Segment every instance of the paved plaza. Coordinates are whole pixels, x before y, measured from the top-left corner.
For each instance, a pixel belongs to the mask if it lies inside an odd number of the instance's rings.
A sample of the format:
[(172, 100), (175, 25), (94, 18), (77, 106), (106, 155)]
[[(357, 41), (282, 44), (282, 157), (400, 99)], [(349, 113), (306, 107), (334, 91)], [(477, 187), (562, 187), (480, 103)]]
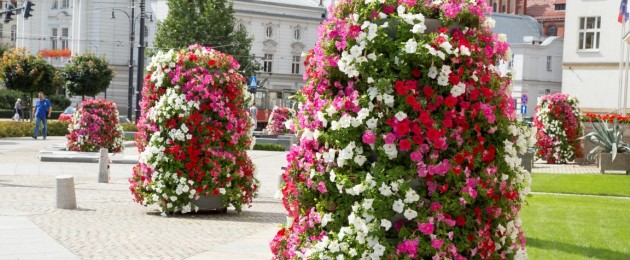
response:
[[(277, 175), (286, 162), (286, 152), (250, 151), (250, 155), (257, 166), (261, 189), (251, 208), (245, 208), (240, 215), (230, 209), (227, 214), (213, 213), (178, 215), (167, 217), (160, 216), (157, 207), (143, 207), (133, 202), (127, 180), (131, 175), (132, 164), (111, 164), (111, 184), (97, 183), (98, 163), (76, 163), (40, 162), (37, 155), (40, 150), (65, 143), (65, 137), (50, 137), (47, 141), (27, 138), (0, 139), (0, 259), (269, 259), (271, 255), (267, 243), (275, 234), (278, 224), (287, 221), (281, 200), (274, 198), (277, 186)], [(54, 209), (55, 176), (65, 174), (74, 175), (78, 210)], [(576, 164), (548, 165), (540, 162), (535, 164), (533, 171), (543, 173), (598, 173), (597, 166)], [(125, 155), (138, 155), (134, 146), (125, 149)]]
[[(168, 217), (160, 216), (157, 207), (144, 207), (133, 202), (127, 180), (131, 175), (132, 165), (111, 165), (111, 184), (97, 183), (98, 167), (97, 163), (53, 163), (39, 162), (36, 156), (40, 149), (65, 141), (64, 137), (50, 137), (46, 141), (27, 138), (0, 139), (0, 259), (268, 259), (272, 256), (267, 243), (277, 231), (277, 224), (287, 222), (281, 200), (274, 198), (277, 185), (277, 175), (285, 162), (286, 152), (273, 152), (251, 151), (250, 155), (258, 168), (258, 179), (262, 182), (259, 195), (251, 208), (245, 208), (240, 215), (231, 209), (227, 214), (211, 213), (179, 215)], [(74, 175), (78, 210), (54, 209), (55, 175), (69, 174)], [(125, 153), (137, 153), (133, 147), (127, 149)]]

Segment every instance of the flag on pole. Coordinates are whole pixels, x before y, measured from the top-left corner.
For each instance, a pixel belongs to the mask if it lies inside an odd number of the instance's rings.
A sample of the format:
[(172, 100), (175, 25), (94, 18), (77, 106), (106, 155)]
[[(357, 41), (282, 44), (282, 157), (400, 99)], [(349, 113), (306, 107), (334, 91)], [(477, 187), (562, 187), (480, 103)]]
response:
[(624, 23), (627, 21), (628, 21), (630, 15), (628, 11), (628, 0), (621, 0), (619, 11), (618, 20), (619, 23)]

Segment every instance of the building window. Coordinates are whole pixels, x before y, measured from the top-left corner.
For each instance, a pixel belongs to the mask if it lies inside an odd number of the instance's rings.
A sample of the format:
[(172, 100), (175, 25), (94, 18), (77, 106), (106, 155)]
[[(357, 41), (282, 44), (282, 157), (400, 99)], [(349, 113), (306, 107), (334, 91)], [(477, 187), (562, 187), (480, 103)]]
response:
[(292, 61), (292, 74), (300, 74), (300, 65), (301, 57), (299, 56), (293, 56)]
[(56, 50), (54, 49), (58, 49), (58, 29), (56, 28), (52, 28), (51, 43), (51, 49)]
[(580, 19), (579, 36), (578, 49), (583, 50), (595, 50), (599, 49), (600, 28), (601, 24), (600, 23), (601, 17), (597, 16), (598, 17), (581, 17)]
[(546, 67), (547, 71), (552, 71), (552, 56), (547, 56), (546, 63)]
[(148, 26), (145, 25), (144, 28), (144, 36), (145, 38), (149, 36), (149, 30)]
[(565, 11), (566, 9), (566, 4), (555, 4), (554, 7), (555, 11)]
[(68, 28), (62, 28), (61, 41), (61, 49), (67, 49), (69, 48), (68, 39), (68, 35), (69, 31)]
[(58, 0), (52, 0), (52, 9), (58, 9)]
[(62, 0), (61, 8), (69, 8), (69, 0)]
[(273, 54), (266, 54), (264, 55), (263, 64), (263, 71), (266, 72), (270, 73), (272, 72)]
[(12, 25), (11, 28), (11, 33), (10, 38), (11, 42), (15, 42), (16, 40), (16, 33), (17, 27), (16, 25)]
[(0, 24), (0, 38), (3, 38), (3, 24)]
[(271, 25), (269, 25), (266, 27), (265, 34), (268, 39), (271, 39), (273, 37), (274, 31), (273, 26)]
[(493, 12), (497, 12), (497, 4), (495, 3), (492, 4)]
[(293, 32), (293, 36), (294, 40), (299, 41), (301, 40), (301, 29), (302, 28), (298, 27), (296, 28), (295, 28)]
[(547, 36), (557, 36), (557, 27), (553, 25), (547, 28)]
[(506, 5), (502, 5), (502, 6), (501, 10), (502, 8), (501, 12), (504, 13), (506, 12)]

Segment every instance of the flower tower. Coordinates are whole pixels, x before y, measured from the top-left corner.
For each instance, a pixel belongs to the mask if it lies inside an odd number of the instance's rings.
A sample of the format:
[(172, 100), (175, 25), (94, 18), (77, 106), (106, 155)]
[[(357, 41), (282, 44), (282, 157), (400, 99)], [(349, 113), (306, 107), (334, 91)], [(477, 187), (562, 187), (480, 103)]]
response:
[(107, 148), (109, 152), (119, 153), (123, 150), (124, 133), (123, 129), (119, 122), (119, 114), (115, 103), (102, 99), (87, 99), (82, 102), (79, 108), (75, 113), (73, 119), (68, 128), (69, 132), (66, 136), (68, 140), (67, 146), (67, 150), (85, 152), (98, 152), (100, 148)]
[(536, 137), (538, 150), (537, 156), (545, 160), (549, 163), (566, 163), (574, 160), (574, 159), (583, 157), (581, 142), (579, 138), (583, 136), (583, 125), (581, 121), (581, 112), (579, 108), (579, 103), (577, 99), (566, 94), (559, 93), (543, 96), (536, 107), (536, 114), (534, 118), (534, 124), (537, 129)]
[(273, 135), (278, 134), (295, 133), (294, 128), (292, 122), (296, 112), (292, 109), (284, 107), (275, 106), (272, 111), (270, 117), (268, 121), (267, 129), (268, 133)]
[(177, 51), (159, 52), (148, 66), (148, 72), (143, 90), (143, 98), (141, 103), (142, 115), (139, 122), (136, 140), (140, 153), (140, 162), (135, 168), (130, 182), (135, 201), (143, 205), (157, 204), (164, 214), (175, 212), (187, 213), (198, 209), (192, 201), (202, 196), (220, 196), (224, 207), (231, 203), (239, 212), (243, 205), (250, 204), (257, 191), (258, 183), (254, 176), (255, 168), (246, 151), (250, 147), (253, 125), (246, 108), (252, 99), (246, 88), (245, 78), (237, 72), (239, 65), (233, 57), (212, 49), (198, 45), (193, 45), (186, 49)]
[(492, 34), (493, 20), (484, 16), (489, 10), (484, 0), (455, 0), (433, 1), (409, 0), (340, 0), (319, 29), (319, 42), (306, 58), (308, 82), (301, 92), (297, 126), (300, 142), (287, 156), (289, 164), (284, 174), (283, 201), (289, 217), (270, 244), (276, 259), (310, 258), (315, 259), (417, 259), (437, 258), (464, 259), (470, 258), (497, 259), (526, 257), (525, 240), (519, 217), (521, 205), (529, 191), (530, 176), (521, 167), (516, 152), (525, 152), (530, 140), (516, 124), (512, 101), (509, 95), (510, 78), (501, 76), (493, 65), (511, 56), (505, 37)]

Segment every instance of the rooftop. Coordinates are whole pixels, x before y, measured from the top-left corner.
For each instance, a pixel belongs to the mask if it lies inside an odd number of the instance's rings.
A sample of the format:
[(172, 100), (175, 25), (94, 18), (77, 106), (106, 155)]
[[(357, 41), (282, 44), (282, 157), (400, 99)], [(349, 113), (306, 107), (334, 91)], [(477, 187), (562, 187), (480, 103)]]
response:
[(508, 43), (512, 44), (519, 43), (523, 43), (526, 36), (542, 37), (542, 29), (539, 23), (532, 17), (524, 15), (520, 15), (504, 14), (495, 13), (490, 17), (496, 21), (496, 25), (492, 32), (506, 34), (507, 36)]

